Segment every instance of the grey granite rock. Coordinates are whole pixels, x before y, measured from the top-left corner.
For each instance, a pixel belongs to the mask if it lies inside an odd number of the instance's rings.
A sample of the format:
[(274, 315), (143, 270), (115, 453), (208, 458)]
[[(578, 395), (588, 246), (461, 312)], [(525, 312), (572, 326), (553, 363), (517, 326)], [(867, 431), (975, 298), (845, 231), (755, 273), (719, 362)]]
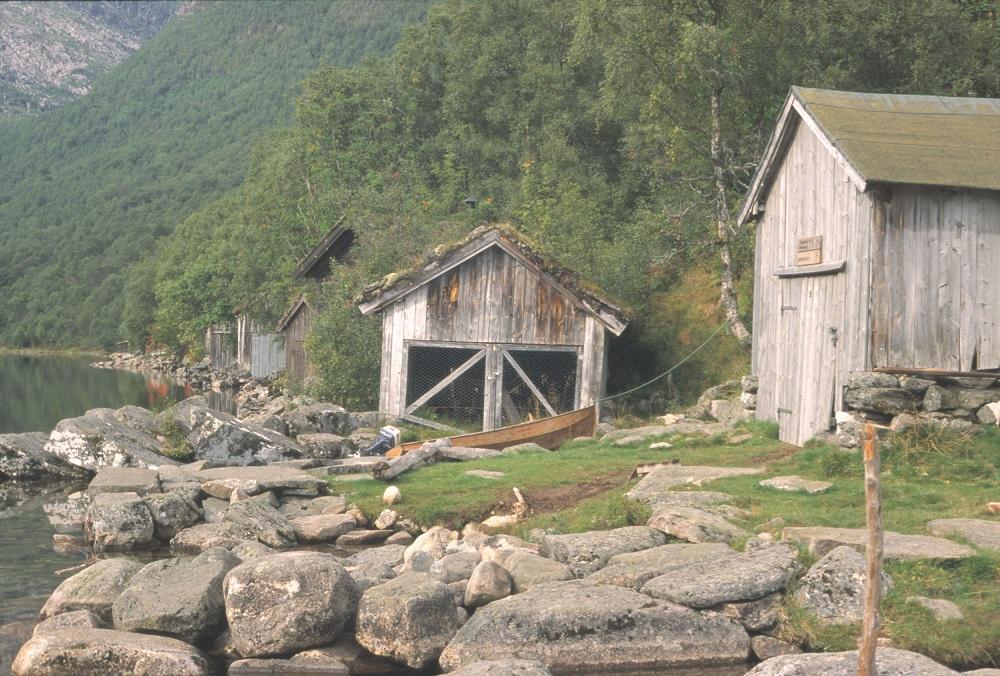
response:
[(667, 537), (659, 530), (645, 526), (632, 526), (603, 531), (597, 531), (560, 535), (545, 535), (540, 542), (542, 555), (568, 565), (575, 577), (582, 577), (603, 567), (611, 557), (620, 554), (639, 551), (665, 544)]
[(745, 552), (709, 560), (699, 561), (650, 580), (643, 585), (642, 592), (651, 596), (694, 608), (707, 608), (725, 603), (749, 601), (761, 598), (784, 588), (800, 569), (796, 550), (785, 545), (778, 544), (753, 548), (748, 547)]
[(352, 578), (333, 556), (316, 552), (299, 551), (280, 553), (253, 559), (230, 570), (223, 581), (226, 615), (235, 647), (245, 657), (276, 655), (323, 645), (334, 640), (354, 616), (358, 601), (358, 589)]
[(454, 596), (447, 586), (422, 573), (410, 572), (365, 591), (359, 604), (356, 625), (356, 638), (358, 643), (374, 654), (394, 660), (414, 669), (421, 669), (433, 664), (459, 627)]
[(79, 676), (93, 674), (134, 674), (146, 676), (207, 676), (210, 672), (208, 659), (201, 651), (177, 639), (103, 629), (85, 628), (66, 628), (59, 631), (47, 632), (35, 636), (22, 647), (12, 667), (14, 676)]
[(120, 631), (147, 632), (171, 636), (189, 643), (199, 643), (216, 635), (225, 618), (222, 585), (226, 572), (240, 564), (239, 558), (221, 547), (204, 551), (193, 559), (183, 558), (165, 559), (149, 563), (133, 576), (113, 604), (114, 627)]
[(701, 667), (743, 663), (748, 657), (750, 640), (741, 626), (719, 614), (697, 612), (668, 603), (652, 600), (646, 596), (626, 589), (590, 584), (580, 579), (539, 585), (525, 593), (499, 600), (477, 610), (450, 642), (440, 658), (441, 667), (450, 671), (484, 660), (504, 659), (511, 656), (538, 661), (555, 673), (634, 673), (684, 667)]
[[(848, 651), (837, 653), (817, 653), (779, 656), (766, 660), (748, 672), (746, 676), (841, 676), (857, 673), (858, 651)], [(952, 676), (958, 673), (922, 655), (908, 651), (890, 648), (878, 648), (876, 652), (876, 676)]]

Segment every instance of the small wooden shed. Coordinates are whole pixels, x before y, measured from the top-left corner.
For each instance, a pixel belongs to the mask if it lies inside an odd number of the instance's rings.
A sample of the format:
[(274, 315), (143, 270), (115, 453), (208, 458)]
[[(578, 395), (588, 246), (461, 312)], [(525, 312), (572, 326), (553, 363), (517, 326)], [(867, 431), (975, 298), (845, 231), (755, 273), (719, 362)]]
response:
[(555, 264), (508, 225), (478, 228), (464, 241), (452, 247), (439, 247), (422, 267), (391, 275), (365, 289), (358, 301), (362, 314), (383, 313), (382, 361), (379, 410), (383, 415), (422, 422), (486, 430), (550, 416), (599, 402), (604, 392), (609, 334), (619, 335), (627, 326), (624, 311), (586, 284), (574, 273)]
[[(292, 380), (302, 383), (309, 374), (308, 356), (305, 347), (305, 341), (311, 327), (312, 318), (319, 308), (307, 301), (305, 294), (301, 294), (280, 320), (276, 330), (284, 336), (284, 360), (287, 373)], [(334, 261), (344, 261), (347, 256), (354, 241), (354, 232), (337, 223), (298, 264), (293, 272), (293, 279), (297, 282), (312, 281), (315, 287), (314, 299), (321, 299), (321, 283), (332, 274)]]
[(753, 345), (753, 371), (758, 377), (757, 418), (779, 422), (781, 439), (799, 445), (831, 426), (835, 412), (842, 409), (843, 391), (851, 373), (886, 368), (932, 368), (962, 371), (1000, 368), (1000, 100), (854, 93), (792, 87), (738, 218), (741, 224), (757, 221)]
[(314, 311), (304, 295), (300, 297), (285, 314), (278, 323), (277, 330), (284, 335), (285, 368), (289, 377), (299, 383), (303, 382), (308, 374), (308, 365), (305, 344)]

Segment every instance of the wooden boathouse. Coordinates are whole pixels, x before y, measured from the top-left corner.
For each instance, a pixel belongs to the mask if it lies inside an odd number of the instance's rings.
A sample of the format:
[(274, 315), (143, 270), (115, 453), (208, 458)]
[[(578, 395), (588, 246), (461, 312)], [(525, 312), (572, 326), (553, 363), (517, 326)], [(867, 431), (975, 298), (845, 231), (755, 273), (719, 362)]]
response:
[(1000, 369), (1000, 100), (854, 93), (792, 87), (739, 215), (740, 224), (756, 221), (753, 371), (758, 378), (757, 419), (779, 422), (781, 440), (799, 445), (830, 426), (835, 412), (841, 410), (845, 384), (852, 373), (887, 368), (928, 368), (960, 371)]
[(391, 275), (365, 289), (357, 301), (363, 314), (383, 313), (382, 359), (379, 410), (383, 415), (438, 426), (488, 430), (551, 416), (599, 402), (604, 392), (609, 334), (620, 335), (627, 325), (624, 311), (581, 281), (575, 273), (555, 264), (509, 225), (478, 228), (464, 242), (449, 248), (439, 247), (421, 267)]

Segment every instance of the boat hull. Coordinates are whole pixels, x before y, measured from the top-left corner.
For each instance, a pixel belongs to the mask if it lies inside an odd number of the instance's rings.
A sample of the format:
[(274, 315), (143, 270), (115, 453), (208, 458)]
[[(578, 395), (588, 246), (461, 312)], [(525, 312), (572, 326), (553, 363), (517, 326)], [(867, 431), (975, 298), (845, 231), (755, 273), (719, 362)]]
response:
[[(551, 450), (556, 448), (567, 440), (582, 436), (594, 437), (598, 419), (595, 405), (551, 417), (493, 430), (459, 435), (449, 437), (453, 446), (483, 448), (500, 450), (507, 447), (523, 443), (534, 443)], [(392, 449), (387, 455), (392, 458), (421, 447), (423, 441), (404, 443)]]

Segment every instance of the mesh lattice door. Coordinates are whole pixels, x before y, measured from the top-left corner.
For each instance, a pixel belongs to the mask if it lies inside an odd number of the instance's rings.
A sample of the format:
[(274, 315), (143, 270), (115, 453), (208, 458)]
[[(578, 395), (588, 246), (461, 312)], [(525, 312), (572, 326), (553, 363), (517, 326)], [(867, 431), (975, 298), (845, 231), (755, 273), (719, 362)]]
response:
[(409, 345), (408, 350), (405, 414), (452, 427), (469, 431), (481, 429), (483, 418), (487, 347)]
[(554, 348), (538, 349), (523, 347), (506, 346), (500, 348), (502, 357), (502, 377), (500, 391), (500, 421), (503, 426), (522, 423), (563, 413), (575, 409), (577, 402), (577, 383), (578, 353), (575, 348), (558, 349)]

